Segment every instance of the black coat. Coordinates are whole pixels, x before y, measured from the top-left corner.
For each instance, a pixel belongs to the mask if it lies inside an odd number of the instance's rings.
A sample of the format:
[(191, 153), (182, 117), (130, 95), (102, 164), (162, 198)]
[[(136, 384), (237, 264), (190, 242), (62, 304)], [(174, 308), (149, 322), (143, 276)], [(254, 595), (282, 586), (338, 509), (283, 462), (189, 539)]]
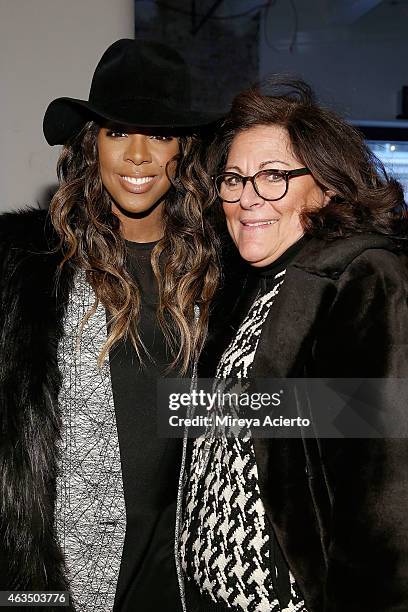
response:
[[(258, 439), (254, 438), (254, 444), (262, 500), (280, 547), (304, 595), (309, 612), (408, 612), (408, 439)], [(287, 270), (284, 282), (265, 323), (254, 360), (252, 373), (253, 377), (365, 378), (408, 377), (408, 259), (390, 239), (375, 235), (360, 235), (331, 242), (311, 239)], [(394, 397), (384, 398), (387, 409), (400, 420), (401, 430), (407, 436), (408, 414), (408, 398)], [(306, 414), (308, 406), (299, 405), (299, 412)]]
[(0, 503), (0, 590), (67, 590), (67, 582), (61, 550), (56, 541), (54, 529), (54, 512), (56, 475), (58, 467), (57, 441), (60, 435), (61, 418), (57, 400), (61, 382), (57, 362), (57, 343), (62, 334), (62, 324), (70, 278), (69, 269), (65, 271), (56, 291), (56, 272), (61, 256), (56, 252), (49, 252), (57, 244), (50, 225), (46, 223), (46, 212), (38, 210), (1, 215), (0, 222)]

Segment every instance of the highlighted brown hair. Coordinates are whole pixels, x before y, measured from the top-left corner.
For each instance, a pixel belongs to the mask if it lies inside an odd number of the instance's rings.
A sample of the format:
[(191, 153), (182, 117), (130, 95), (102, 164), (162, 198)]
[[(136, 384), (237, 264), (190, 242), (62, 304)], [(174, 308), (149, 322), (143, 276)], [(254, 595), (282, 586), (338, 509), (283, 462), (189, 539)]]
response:
[[(126, 249), (118, 218), (111, 211), (111, 197), (104, 187), (99, 173), (97, 144), (98, 124), (89, 121), (80, 134), (63, 149), (57, 165), (60, 186), (52, 201), (50, 209), (51, 220), (60, 238), (59, 248), (64, 252), (61, 267), (68, 264), (83, 270), (95, 293), (96, 301), (91, 311), (86, 314), (83, 324), (91, 317), (100, 302), (110, 315), (109, 333), (98, 360), (101, 365), (112, 347), (119, 340), (129, 336), (141, 360), (144, 352), (138, 331), (141, 293), (126, 269)], [(159, 286), (159, 302), (157, 316), (172, 355), (172, 367), (176, 367), (184, 375), (202, 347), (207, 329), (209, 306), (218, 284), (217, 239), (201, 205), (204, 196), (198, 183), (191, 180), (191, 161), (199, 145), (197, 136), (179, 136), (180, 152), (177, 171), (177, 190), (173, 185), (166, 196), (164, 211), (164, 236), (152, 251), (152, 264)], [(201, 306), (198, 322), (194, 320), (194, 304)]]

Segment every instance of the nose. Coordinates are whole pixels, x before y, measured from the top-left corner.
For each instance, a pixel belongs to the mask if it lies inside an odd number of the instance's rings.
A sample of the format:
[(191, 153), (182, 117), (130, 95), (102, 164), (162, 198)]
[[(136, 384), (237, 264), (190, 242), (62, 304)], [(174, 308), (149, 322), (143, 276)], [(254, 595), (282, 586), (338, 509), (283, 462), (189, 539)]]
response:
[(240, 202), (240, 206), (245, 209), (249, 209), (255, 207), (261, 206), (265, 203), (263, 199), (257, 194), (251, 181), (247, 180), (247, 181), (241, 195)]
[(143, 134), (129, 134), (127, 141), (127, 146), (124, 153), (124, 160), (132, 163), (136, 165), (140, 165), (144, 163), (151, 163), (152, 159), (149, 144), (148, 136)]

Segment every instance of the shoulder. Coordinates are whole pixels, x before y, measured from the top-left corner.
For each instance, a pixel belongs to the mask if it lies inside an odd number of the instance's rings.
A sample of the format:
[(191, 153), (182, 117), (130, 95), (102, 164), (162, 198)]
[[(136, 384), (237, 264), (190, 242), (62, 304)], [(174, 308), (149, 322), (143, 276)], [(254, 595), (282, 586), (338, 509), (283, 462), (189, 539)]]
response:
[[(324, 262), (324, 278), (318, 280), (330, 286), (330, 297), (319, 312), (319, 318), (316, 322), (316, 343), (313, 350), (316, 369), (320, 377), (360, 378), (407, 377), (408, 357), (408, 260), (405, 251), (390, 239), (382, 236), (362, 236), (352, 241), (345, 239), (343, 244), (334, 245)], [(316, 272), (308, 271), (307, 276)]]
[(49, 248), (55, 241), (55, 235), (49, 218), (48, 211), (39, 209), (28, 208), (19, 211), (0, 214), (0, 247), (3, 251), (11, 248), (32, 251), (41, 251)]
[[(369, 333), (376, 337), (381, 333), (395, 334), (396, 341), (404, 337), (404, 343), (408, 342), (408, 256), (404, 248), (398, 243), (387, 237), (378, 235), (361, 235), (331, 245), (321, 253), (323, 264), (319, 265), (315, 261), (315, 268), (325, 275), (333, 290), (327, 312), (331, 320), (332, 328), (336, 327), (340, 333), (343, 328), (354, 329), (355, 339)], [(314, 273), (310, 267), (309, 273)]]
[(351, 275), (360, 275), (367, 276), (367, 274), (389, 275), (393, 276), (402, 274), (407, 279), (408, 263), (407, 245), (403, 244), (401, 240), (397, 241), (389, 237), (378, 234), (361, 234), (354, 236), (328, 241), (315, 238), (311, 238), (299, 254), (293, 264), (297, 268), (306, 272), (335, 280), (345, 278)]
[(52, 284), (54, 276), (61, 258), (59, 250), (55, 248), (58, 244), (58, 238), (49, 218), (48, 211), (37, 209), (25, 209), (20, 211), (0, 214), (0, 297), (3, 301), (7, 292), (12, 296), (20, 292), (23, 286), (38, 287), (44, 283)]

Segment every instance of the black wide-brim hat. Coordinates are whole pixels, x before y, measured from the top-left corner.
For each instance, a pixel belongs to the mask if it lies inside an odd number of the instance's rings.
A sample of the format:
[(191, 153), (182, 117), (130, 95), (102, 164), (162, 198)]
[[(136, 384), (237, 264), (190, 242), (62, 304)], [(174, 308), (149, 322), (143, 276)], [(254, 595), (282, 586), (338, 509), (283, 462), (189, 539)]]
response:
[(94, 72), (88, 100), (60, 97), (50, 103), (44, 116), (43, 127), (45, 138), (50, 145), (63, 144), (79, 133), (87, 121), (94, 119), (98, 121), (104, 120), (131, 127), (173, 130), (203, 127), (221, 118), (221, 113), (202, 112), (191, 109), (191, 82), (187, 65), (176, 51), (163, 44), (145, 40), (122, 39), (112, 44), (104, 53)]

